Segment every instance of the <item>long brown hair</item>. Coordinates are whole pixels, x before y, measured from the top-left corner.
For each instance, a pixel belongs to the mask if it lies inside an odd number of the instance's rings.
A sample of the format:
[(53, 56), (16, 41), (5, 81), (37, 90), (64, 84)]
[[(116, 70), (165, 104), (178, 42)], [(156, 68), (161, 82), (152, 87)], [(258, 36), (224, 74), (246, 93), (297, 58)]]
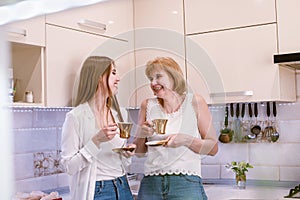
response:
[(114, 62), (111, 58), (103, 56), (89, 56), (83, 64), (80, 74), (78, 87), (74, 105), (72, 106), (77, 106), (90, 100), (93, 98), (97, 90), (100, 77), (106, 75), (106, 84), (108, 91), (109, 96), (106, 100), (106, 105), (113, 108), (118, 114), (119, 121), (123, 121), (123, 119), (118, 102), (116, 95), (112, 95), (111, 89), (109, 87), (108, 81), (110, 74), (111, 69), (114, 64)]
[[(105, 74), (109, 75), (107, 77), (108, 80), (112, 64), (114, 64), (114, 61), (110, 58), (102, 56), (89, 56), (84, 62), (81, 69), (77, 91), (77, 95), (76, 96), (74, 106), (77, 106), (90, 100), (93, 98), (95, 93), (96, 93), (100, 77)], [(109, 90), (109, 94), (111, 94), (110, 88), (108, 88)], [(108, 95), (111, 96), (113, 95)]]

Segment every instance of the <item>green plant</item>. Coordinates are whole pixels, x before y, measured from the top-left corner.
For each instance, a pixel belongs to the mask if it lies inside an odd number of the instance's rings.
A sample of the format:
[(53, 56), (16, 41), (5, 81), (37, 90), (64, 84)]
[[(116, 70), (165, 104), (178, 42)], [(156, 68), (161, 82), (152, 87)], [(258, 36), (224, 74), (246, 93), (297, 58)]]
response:
[(250, 164), (244, 161), (239, 162), (233, 161), (231, 163), (227, 163), (225, 166), (226, 168), (231, 170), (238, 176), (246, 175), (245, 174), (247, 171), (248, 173), (248, 168), (252, 168), (254, 167)]

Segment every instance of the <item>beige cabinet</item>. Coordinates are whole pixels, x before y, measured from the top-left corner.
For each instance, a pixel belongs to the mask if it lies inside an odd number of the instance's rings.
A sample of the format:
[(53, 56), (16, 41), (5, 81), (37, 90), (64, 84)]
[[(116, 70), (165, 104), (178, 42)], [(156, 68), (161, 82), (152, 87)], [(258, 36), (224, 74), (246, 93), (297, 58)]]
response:
[(224, 1), (214, 0), (188, 0), (184, 1), (185, 9), (186, 34), (200, 33), (219, 30), (224, 30), (232, 28), (243, 27), (263, 24), (274, 23), (276, 22), (275, 1), (271, 0), (228, 0)]
[[(295, 74), (294, 70), (279, 67), (273, 64), (273, 54), (277, 51), (276, 42), (276, 24), (268, 24), (270, 25), (259, 26), (223, 31), (212, 32), (204, 34), (200, 34), (189, 36), (187, 42), (187, 61), (193, 65), (187, 68), (188, 78), (195, 79), (195, 69), (199, 75), (204, 78), (207, 91), (205, 91), (206, 97), (209, 92), (210, 97), (207, 101), (211, 103), (238, 102), (257, 101), (295, 101)], [(193, 87), (196, 88), (197, 82), (193, 81)]]
[[(129, 47), (128, 42), (79, 31), (76, 31), (51, 25), (47, 25), (46, 28), (47, 35), (46, 39), (47, 43), (46, 60), (46, 105), (51, 107), (64, 106), (72, 106), (73, 88), (82, 64), (85, 59), (86, 58), (91, 55), (109, 56), (115, 60), (119, 72), (124, 72), (119, 75), (122, 76), (125, 74), (126, 70), (130, 71), (130, 60), (126, 53)], [(129, 82), (133, 79), (127, 79), (128, 83), (124, 83), (127, 87), (128, 90), (133, 88), (132, 82)], [(121, 95), (128, 95), (128, 94), (121, 93)], [(122, 100), (123, 103), (128, 99)], [(126, 96), (123, 98), (129, 98)], [(119, 50), (121, 50), (119, 54)]]
[(135, 32), (135, 51), (136, 73), (136, 79), (137, 85), (135, 93), (136, 93), (136, 106), (140, 106), (142, 100), (153, 95), (153, 93), (150, 89), (149, 82), (144, 73), (145, 66), (148, 61), (157, 57), (166, 56), (174, 58), (180, 65), (185, 74), (185, 61), (184, 56), (185, 52), (184, 35), (183, 4), (182, 0), (134, 0), (134, 24), (136, 29)]
[(49, 15), (46, 16), (46, 22), (47, 24), (59, 26), (75, 30), (97, 34), (101, 35), (114, 37), (124, 39), (118, 34), (130, 31), (132, 31), (133, 23), (133, 16), (132, 7), (133, 5), (131, 0), (115, 0), (111, 1), (104, 1), (99, 3), (84, 7), (72, 9), (62, 12)]
[(278, 31), (278, 42), (279, 52), (277, 52), (282, 54), (287, 53), (291, 53), (300, 52), (300, 28), (299, 30), (300, 22), (299, 20), (300, 16), (299, 9), (300, 5), (300, 1), (296, 0), (276, 0), (277, 4), (277, 9)]
[[(13, 105), (18, 106), (40, 106), (44, 105), (44, 78), (43, 80), (44, 74), (44, 47), (37, 46), (19, 43), (11, 43), (11, 63), (13, 70), (14, 87), (15, 91), (14, 97), (14, 101)], [(26, 102), (25, 92), (32, 91), (33, 95), (33, 103)]]
[(45, 46), (45, 15), (37, 17), (30, 19), (16, 22), (6, 25), (5, 29), (7, 34), (7, 40), (11, 42), (15, 42), (24, 44), (28, 44), (38, 46)]
[[(15, 91), (13, 101), (14, 101), (13, 105), (18, 106), (37, 106), (44, 105), (44, 82), (43, 78), (44, 74), (44, 63), (45, 41), (45, 16), (40, 16), (30, 19), (16, 22), (5, 25), (6, 35), (10, 45), (10, 53), (11, 57), (10, 64), (13, 69), (14, 91)], [(25, 93), (30, 90), (33, 94), (33, 103), (26, 103)]]

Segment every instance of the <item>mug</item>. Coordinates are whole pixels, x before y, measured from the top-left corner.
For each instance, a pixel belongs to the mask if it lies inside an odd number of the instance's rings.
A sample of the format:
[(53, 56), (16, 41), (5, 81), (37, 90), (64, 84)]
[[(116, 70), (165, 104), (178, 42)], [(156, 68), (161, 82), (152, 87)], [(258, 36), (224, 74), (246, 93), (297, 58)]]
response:
[(159, 134), (165, 134), (166, 125), (168, 120), (169, 119), (156, 119), (152, 120), (152, 121), (154, 125), (154, 127), (153, 127), (156, 133)]
[(130, 122), (119, 122), (118, 125), (120, 132), (120, 138), (128, 139), (130, 136), (131, 129), (133, 124)]

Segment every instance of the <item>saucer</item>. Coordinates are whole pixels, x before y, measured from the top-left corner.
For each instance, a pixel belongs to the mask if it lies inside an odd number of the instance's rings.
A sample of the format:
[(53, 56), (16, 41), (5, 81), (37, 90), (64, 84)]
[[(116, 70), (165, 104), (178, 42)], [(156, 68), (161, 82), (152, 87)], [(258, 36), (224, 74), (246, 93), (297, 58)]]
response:
[(120, 148), (115, 148), (111, 150), (117, 153), (121, 152), (122, 151), (131, 151), (131, 152), (135, 150), (135, 148), (133, 147), (124, 147)]

